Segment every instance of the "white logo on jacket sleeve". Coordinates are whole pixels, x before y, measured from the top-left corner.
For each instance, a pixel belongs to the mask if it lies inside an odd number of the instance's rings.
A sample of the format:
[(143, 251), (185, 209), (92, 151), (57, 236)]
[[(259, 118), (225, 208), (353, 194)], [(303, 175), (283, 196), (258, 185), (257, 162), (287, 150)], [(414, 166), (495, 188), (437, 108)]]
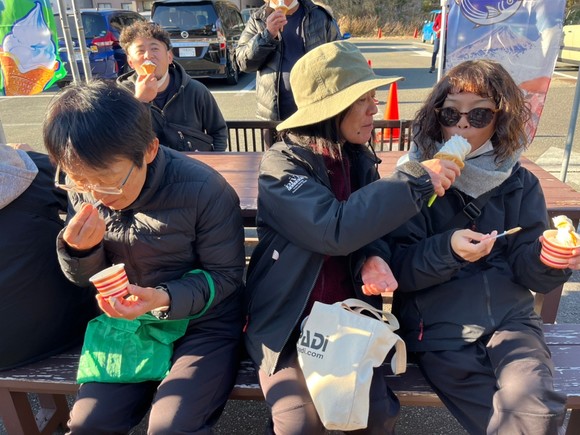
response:
[(294, 193), (306, 182), (308, 178), (307, 176), (297, 175), (291, 175), (289, 180), (285, 185), (288, 191)]

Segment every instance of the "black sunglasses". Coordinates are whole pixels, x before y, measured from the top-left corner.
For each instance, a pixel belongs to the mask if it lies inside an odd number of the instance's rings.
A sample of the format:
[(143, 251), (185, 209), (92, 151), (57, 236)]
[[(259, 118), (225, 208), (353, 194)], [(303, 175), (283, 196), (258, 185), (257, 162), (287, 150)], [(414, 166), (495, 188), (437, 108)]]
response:
[(475, 108), (467, 112), (461, 112), (453, 107), (446, 107), (444, 108), (439, 108), (435, 109), (439, 123), (446, 127), (451, 127), (457, 125), (463, 115), (466, 115), (470, 125), (475, 128), (483, 128), (489, 125), (492, 121), (496, 112), (502, 109), (480, 108)]

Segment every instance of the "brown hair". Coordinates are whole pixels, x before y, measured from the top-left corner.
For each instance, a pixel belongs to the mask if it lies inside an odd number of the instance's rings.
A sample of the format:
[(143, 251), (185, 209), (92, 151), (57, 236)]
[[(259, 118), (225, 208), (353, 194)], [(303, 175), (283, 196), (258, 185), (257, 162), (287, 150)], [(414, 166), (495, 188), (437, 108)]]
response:
[(141, 37), (155, 39), (165, 44), (169, 51), (171, 48), (170, 36), (168, 32), (164, 30), (158, 23), (139, 21), (136, 22), (122, 30), (119, 40), (120, 44), (127, 53), (128, 49), (135, 39)]
[(501, 64), (490, 60), (473, 60), (464, 62), (449, 70), (435, 86), (422, 107), (417, 113), (413, 125), (413, 140), (417, 145), (423, 158), (431, 158), (437, 151), (436, 142), (441, 140), (443, 134), (434, 109), (441, 108), (448, 95), (465, 92), (491, 98), (500, 110), (496, 113), (495, 124), (495, 131), (491, 139), (497, 162), (501, 162), (512, 156), (528, 145), (528, 137), (526, 131), (526, 124), (531, 116), (531, 111), (524, 98), (524, 94)]

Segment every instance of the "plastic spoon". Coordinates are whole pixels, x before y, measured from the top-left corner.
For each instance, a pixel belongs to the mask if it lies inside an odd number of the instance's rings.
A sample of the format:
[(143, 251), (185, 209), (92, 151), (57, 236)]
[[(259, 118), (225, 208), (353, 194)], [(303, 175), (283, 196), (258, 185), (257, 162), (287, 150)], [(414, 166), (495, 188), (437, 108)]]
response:
[(513, 234), (522, 230), (522, 227), (514, 227), (514, 228), (507, 230), (502, 233), (490, 237), (485, 239), (486, 240), (491, 240), (495, 239), (509, 235)]

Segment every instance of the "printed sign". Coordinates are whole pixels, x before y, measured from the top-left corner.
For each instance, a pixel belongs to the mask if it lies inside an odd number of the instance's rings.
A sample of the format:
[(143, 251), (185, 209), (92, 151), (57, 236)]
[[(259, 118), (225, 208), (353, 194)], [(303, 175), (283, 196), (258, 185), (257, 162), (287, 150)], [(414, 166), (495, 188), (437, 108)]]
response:
[(558, 54), (562, 35), (562, 25), (566, 0), (450, 0), (450, 10), (448, 18), (448, 37), (445, 68), (448, 69), (466, 60), (485, 58), (497, 61), (503, 65), (524, 92), (532, 110), (532, 118), (528, 126), (529, 142), (534, 138)]
[(0, 61), (1, 73), (0, 94), (8, 96), (36, 94), (51, 86), (54, 82), (64, 77), (66, 73), (58, 54), (58, 43), (55, 27), (54, 16), (49, 0), (0, 0)]

